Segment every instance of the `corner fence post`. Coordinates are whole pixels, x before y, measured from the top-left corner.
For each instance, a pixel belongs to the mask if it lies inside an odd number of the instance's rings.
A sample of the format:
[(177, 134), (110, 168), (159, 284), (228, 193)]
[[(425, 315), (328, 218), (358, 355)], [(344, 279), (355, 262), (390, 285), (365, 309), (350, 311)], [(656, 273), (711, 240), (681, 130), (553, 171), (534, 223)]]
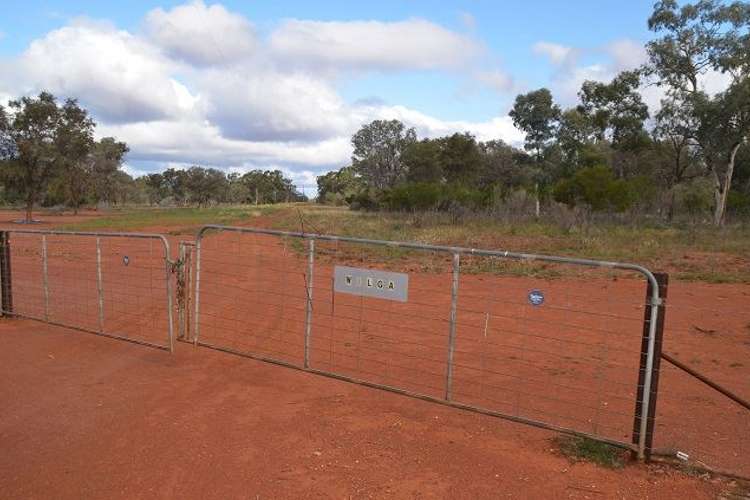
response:
[(315, 244), (315, 239), (311, 238), (309, 241), (308, 260), (308, 266), (306, 276), (306, 293), (307, 297), (306, 306), (305, 329), (304, 346), (304, 367), (309, 369), (310, 361), (310, 347), (312, 320), (313, 304), (312, 306), (313, 283)]
[(453, 364), (456, 332), (458, 291), (460, 267), (460, 254), (457, 252), (453, 254), (452, 265), (451, 305), (450, 308), (449, 332), (446, 377), (445, 400), (449, 402), (452, 398)]
[(13, 300), (12, 287), (11, 264), (10, 239), (10, 234), (5, 231), (0, 231), (0, 294), (1, 306), (0, 315), (4, 316), (13, 314)]
[(652, 304), (653, 287), (649, 280), (646, 293), (646, 305), (644, 309), (644, 319), (638, 382), (636, 390), (636, 401), (633, 428), (632, 443), (638, 445), (641, 441), (641, 436), (643, 409), (644, 389), (647, 367), (648, 347), (653, 308), (657, 307), (654, 346), (652, 374), (648, 402), (646, 429), (642, 457), (634, 451), (634, 458), (644, 458), (646, 462), (650, 460), (653, 446), (653, 435), (656, 416), (656, 404), (657, 400), (664, 326), (665, 320), (665, 303), (667, 296), (669, 277), (667, 273), (654, 273), (659, 289), (659, 296), (660, 302), (657, 306)]

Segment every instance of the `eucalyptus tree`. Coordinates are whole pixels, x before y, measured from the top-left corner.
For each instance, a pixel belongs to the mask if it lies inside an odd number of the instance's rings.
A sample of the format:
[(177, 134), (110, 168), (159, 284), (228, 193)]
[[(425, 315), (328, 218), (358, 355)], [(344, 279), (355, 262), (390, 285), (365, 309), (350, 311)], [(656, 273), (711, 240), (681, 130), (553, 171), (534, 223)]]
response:
[(403, 123), (397, 120), (375, 120), (359, 129), (352, 137), (353, 154), (352, 159), (352, 165), (358, 175), (362, 177), (366, 185), (382, 190), (393, 187), (406, 178), (407, 169), (402, 157), (406, 149), (417, 141), (415, 128), (406, 128)]
[(513, 107), (509, 114), (515, 126), (526, 134), (524, 148), (528, 151), (533, 152), (536, 162), (536, 168), (532, 176), (533, 178), (535, 202), (535, 216), (540, 217), (540, 203), (541, 191), (550, 181), (549, 174), (544, 167), (544, 154), (556, 134), (561, 116), (561, 111), (558, 105), (554, 103), (551, 93), (548, 89), (542, 88), (516, 97)]
[(7, 110), (0, 105), (0, 142), (3, 146), (1, 151), (4, 162), (3, 181), (7, 188), (14, 190), (25, 203), (25, 219), (27, 223), (32, 222), (32, 213), (34, 206), (44, 194), (49, 181), (58, 173), (61, 164), (57, 146), (59, 142), (60, 125), (62, 120), (62, 112), (53, 95), (47, 92), (42, 92), (36, 97), (26, 97), (10, 101)]
[[(675, 0), (662, 0), (656, 3), (647, 26), (660, 37), (647, 43), (649, 59), (646, 70), (658, 83), (666, 88), (669, 98), (689, 115), (694, 125), (689, 132), (689, 138), (698, 148), (705, 167), (714, 179), (714, 224), (720, 225), (724, 223), (727, 199), (731, 187), (737, 154), (750, 135), (750, 3), (737, 1), (725, 3), (714, 0), (701, 0), (695, 3), (679, 6)], [(725, 78), (727, 83), (722, 91), (712, 94), (706, 89), (705, 82), (709, 79), (715, 80)]]

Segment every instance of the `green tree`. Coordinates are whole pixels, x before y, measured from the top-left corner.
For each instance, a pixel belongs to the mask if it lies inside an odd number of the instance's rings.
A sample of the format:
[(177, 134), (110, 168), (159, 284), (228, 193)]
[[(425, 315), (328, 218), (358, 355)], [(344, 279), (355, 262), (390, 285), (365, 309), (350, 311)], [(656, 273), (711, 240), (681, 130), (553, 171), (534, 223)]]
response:
[(164, 176), (160, 173), (151, 173), (142, 178), (146, 190), (149, 203), (153, 205), (158, 204), (169, 195), (169, 191), (165, 181)]
[(468, 186), (472, 186), (476, 183), (481, 172), (482, 163), (481, 152), (479, 147), (474, 137), (468, 133), (457, 133), (439, 140), (440, 146), (439, 160), (443, 174), (447, 182), (461, 184)]
[(515, 126), (526, 133), (524, 148), (535, 153), (536, 167), (531, 176), (533, 180), (533, 191), (536, 202), (535, 212), (536, 216), (540, 217), (540, 199), (549, 181), (549, 176), (544, 167), (544, 154), (551, 141), (555, 136), (561, 114), (561, 110), (553, 101), (550, 91), (546, 87), (516, 97), (513, 108), (509, 113)]
[(346, 203), (351, 203), (355, 196), (362, 190), (363, 186), (362, 180), (357, 176), (352, 166), (344, 167), (337, 171), (332, 171), (317, 177), (318, 195), (318, 202), (335, 204)]
[(41, 92), (37, 98), (26, 97), (8, 102), (8, 112), (0, 105), (0, 144), (2, 144), (6, 170), (4, 180), (6, 187), (16, 191), (21, 199), (25, 201), (25, 219), (27, 223), (32, 221), (32, 212), (34, 206), (44, 194), (49, 181), (58, 173), (60, 162), (57, 149), (59, 128), (62, 114), (54, 96), (47, 92)]
[(406, 169), (401, 157), (407, 148), (416, 141), (416, 131), (412, 128), (406, 129), (403, 123), (397, 120), (376, 120), (364, 126), (353, 135), (352, 140), (353, 149), (352, 165), (355, 170), (363, 179), (367, 186), (382, 190), (395, 186), (399, 182), (406, 178)]
[(543, 154), (550, 141), (555, 135), (556, 127), (560, 118), (561, 110), (553, 101), (550, 91), (546, 88), (542, 88), (516, 97), (513, 108), (509, 114), (513, 121), (514, 125), (526, 134), (524, 146), (526, 150), (534, 152), (537, 162), (540, 163), (543, 159)]
[(185, 188), (187, 189), (188, 197), (191, 202), (196, 203), (200, 206), (208, 205), (211, 202), (222, 202), (227, 191), (227, 180), (226, 175), (222, 171), (212, 168), (205, 168), (198, 166), (192, 166), (186, 172)]
[[(675, 0), (663, 0), (656, 3), (648, 23), (649, 29), (661, 36), (647, 44), (649, 60), (646, 72), (656, 78), (657, 83), (666, 87), (670, 98), (690, 113), (696, 127), (691, 133), (691, 138), (698, 147), (706, 167), (714, 179), (714, 224), (721, 225), (724, 221), (727, 199), (731, 186), (737, 152), (750, 133), (750, 84), (747, 79), (750, 68), (750, 4), (743, 2), (724, 3), (713, 0), (701, 0), (696, 3), (679, 6)], [(701, 77), (710, 71), (724, 73), (730, 77), (730, 84), (726, 90), (713, 96), (707, 94), (701, 87)]]
[(55, 147), (61, 175), (68, 205), (77, 213), (90, 189), (92, 174), (92, 164), (89, 160), (94, 144), (93, 133), (95, 124), (85, 110), (78, 106), (76, 100), (68, 99), (60, 110), (60, 115), (55, 138)]
[(585, 81), (579, 93), (581, 104), (578, 109), (588, 120), (598, 141), (609, 141), (616, 150), (631, 150), (640, 146), (645, 135), (644, 122), (649, 116), (648, 107), (643, 101), (638, 89), (640, 82), (640, 73), (635, 71), (621, 72), (609, 83), (605, 83), (593, 81)]
[(444, 180), (443, 166), (441, 162), (441, 144), (439, 140), (431, 139), (424, 139), (420, 141), (410, 144), (405, 150), (403, 154), (403, 162), (406, 167), (407, 171), (406, 177), (409, 182), (420, 183), (438, 183)]
[(187, 184), (188, 182), (188, 176), (187, 171), (173, 168), (169, 168), (162, 172), (162, 181), (166, 190), (166, 196), (171, 197), (176, 204), (183, 204), (187, 202), (189, 193)]
[(94, 203), (104, 202), (111, 203), (123, 200), (124, 192), (132, 188), (130, 176), (120, 170), (126, 155), (129, 149), (126, 143), (118, 141), (111, 137), (105, 137), (94, 144), (88, 158), (91, 176), (91, 196)]

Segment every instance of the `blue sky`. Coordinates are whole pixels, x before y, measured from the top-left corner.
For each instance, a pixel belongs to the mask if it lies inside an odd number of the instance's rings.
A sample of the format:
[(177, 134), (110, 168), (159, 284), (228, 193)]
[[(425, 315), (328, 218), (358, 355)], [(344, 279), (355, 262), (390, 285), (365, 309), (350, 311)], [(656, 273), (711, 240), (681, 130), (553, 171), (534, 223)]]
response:
[[(507, 112), (516, 94), (546, 85), (563, 105), (572, 105), (583, 79), (605, 79), (644, 60), (643, 43), (650, 37), (645, 24), (654, 1), (516, 1), (431, 2), (420, 0), (368, 2), (332, 1), (217, 2), (133, 1), (126, 2), (13, 0), (4, 3), (0, 29), (0, 99), (48, 88), (58, 95), (78, 97), (98, 119), (102, 134), (115, 134), (132, 144), (128, 167), (134, 174), (197, 163), (228, 169), (283, 168), (300, 183), (314, 183), (314, 175), (345, 164), (349, 155), (348, 136), (369, 119), (394, 117), (416, 127), (423, 137), (467, 129), (481, 139), (498, 138), (517, 143), (523, 138), (509, 126)], [(333, 37), (336, 48), (326, 45)]]

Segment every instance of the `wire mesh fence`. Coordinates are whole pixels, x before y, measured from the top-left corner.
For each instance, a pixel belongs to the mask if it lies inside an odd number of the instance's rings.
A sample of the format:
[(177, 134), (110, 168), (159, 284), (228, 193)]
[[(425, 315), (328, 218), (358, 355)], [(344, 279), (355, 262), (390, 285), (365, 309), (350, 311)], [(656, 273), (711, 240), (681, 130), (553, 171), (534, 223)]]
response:
[(648, 352), (643, 352), (644, 315), (652, 297), (646, 297), (643, 275), (654, 278), (647, 270), (629, 265), (474, 250), (249, 229), (209, 226), (200, 231), (197, 242), (195, 314), (192, 340), (198, 344), (259, 358), (545, 427), (591, 436), (644, 452), (646, 438), (632, 445), (635, 407), (650, 393), (649, 362), (653, 361), (653, 330), (647, 325)]
[[(0, 265), (2, 314), (19, 316), (165, 348), (172, 349), (172, 269), (176, 270), (176, 294), (178, 339), (455, 406), (562, 431), (586, 435), (648, 454), (652, 447), (660, 454), (687, 454), (692, 464), (750, 477), (750, 411), (670, 362), (657, 362), (660, 351), (745, 401), (750, 397), (750, 309), (743, 307), (749, 293), (745, 285), (671, 283), (665, 307), (657, 298), (667, 290), (666, 282), (638, 266), (549, 257), (251, 229), (210, 226), (201, 229), (196, 242), (181, 242), (177, 262), (170, 262), (167, 239), (159, 235), (18, 230), (0, 232)], [(655, 385), (660, 387), (655, 415)]]
[[(744, 284), (714, 284), (691, 282), (677, 282), (670, 285), (667, 306), (663, 348), (665, 354), (746, 401), (750, 401), (750, 293)], [(662, 359), (654, 445), (660, 452), (675, 455), (678, 451), (687, 454), (691, 463), (750, 477), (750, 411), (682, 369)]]
[(172, 295), (168, 243), (163, 237), (156, 235), (117, 233), (78, 233), (58, 231), (13, 230), (3, 232), (0, 238), (2, 259), (2, 314), (37, 320), (171, 350), (172, 346)]

